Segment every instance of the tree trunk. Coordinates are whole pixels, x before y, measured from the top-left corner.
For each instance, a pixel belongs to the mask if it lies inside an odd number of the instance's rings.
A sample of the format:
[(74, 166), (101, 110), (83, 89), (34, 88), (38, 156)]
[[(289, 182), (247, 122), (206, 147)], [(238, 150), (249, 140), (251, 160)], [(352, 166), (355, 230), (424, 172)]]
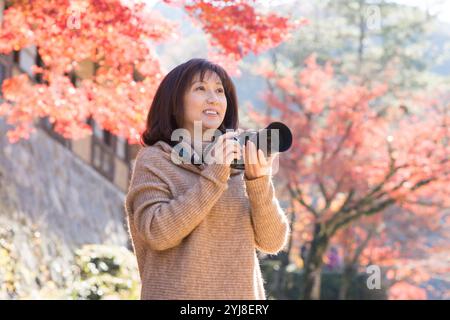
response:
[(344, 271), (342, 275), (340, 287), (339, 292), (339, 299), (342, 300), (346, 300), (348, 297), (348, 292), (350, 288), (353, 279), (356, 273), (356, 269), (354, 265), (346, 265), (344, 269)]
[(280, 254), (280, 264), (279, 269), (277, 272), (276, 282), (275, 289), (275, 296), (276, 296), (278, 300), (284, 300), (288, 299), (288, 298), (286, 294), (286, 270), (289, 263), (289, 257), (287, 253), (283, 252), (281, 253)]
[(351, 285), (352, 281), (358, 272), (358, 262), (359, 258), (363, 251), (367, 246), (376, 229), (374, 225), (368, 229), (368, 233), (366, 237), (363, 242), (359, 244), (354, 253), (354, 256), (346, 262), (341, 280), (340, 290), (339, 295), (339, 300), (343, 300), (347, 299), (348, 295), (348, 291)]
[(358, 67), (358, 71), (362, 72), (362, 66), (364, 57), (364, 43), (366, 35), (366, 20), (364, 14), (365, 5), (365, 1), (361, 0), (359, 0), (359, 32), (358, 51), (357, 55)]
[(322, 260), (328, 246), (330, 238), (326, 233), (322, 231), (323, 227), (321, 224), (316, 224), (314, 230), (314, 237), (311, 243), (307, 257), (304, 271), (303, 284), (303, 294), (302, 296), (304, 300), (319, 300), (320, 298), (321, 275), (323, 260)]
[[(277, 279), (275, 289), (275, 293), (278, 299), (283, 300), (289, 299), (286, 293), (287, 288), (286, 281), (286, 269), (289, 264), (290, 260), (290, 253), (292, 249), (292, 232), (289, 236), (288, 246), (286, 252), (281, 252), (279, 256), (280, 258), (280, 266), (277, 275)], [(290, 229), (293, 230), (295, 219), (295, 214), (293, 211), (290, 218)]]

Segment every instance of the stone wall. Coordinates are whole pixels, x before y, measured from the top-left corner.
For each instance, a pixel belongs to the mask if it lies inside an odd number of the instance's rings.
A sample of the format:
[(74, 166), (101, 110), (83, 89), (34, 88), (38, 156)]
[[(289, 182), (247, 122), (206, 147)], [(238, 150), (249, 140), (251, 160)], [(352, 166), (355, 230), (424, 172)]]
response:
[[(62, 282), (64, 277), (70, 278), (70, 265), (74, 250), (84, 244), (90, 243), (129, 246), (129, 240), (124, 212), (124, 193), (67, 149), (49, 137), (45, 131), (39, 129), (26, 140), (22, 140), (13, 145), (9, 143), (6, 136), (7, 126), (4, 120), (0, 118), (0, 249), (3, 249), (3, 254), (9, 250), (17, 265), (22, 265), (29, 275), (19, 275), (23, 286), (38, 286), (41, 280), (50, 280), (56, 283)], [(39, 279), (43, 276), (42, 272), (47, 272), (45, 279)]]

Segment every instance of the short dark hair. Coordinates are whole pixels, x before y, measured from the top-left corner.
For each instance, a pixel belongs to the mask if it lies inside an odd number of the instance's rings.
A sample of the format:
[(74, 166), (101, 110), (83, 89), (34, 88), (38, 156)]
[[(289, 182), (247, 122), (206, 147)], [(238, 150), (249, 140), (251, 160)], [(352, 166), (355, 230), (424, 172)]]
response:
[(227, 107), (224, 119), (222, 123), (218, 129), (224, 133), (229, 129), (237, 130), (238, 126), (238, 105), (235, 87), (231, 79), (225, 70), (220, 66), (204, 59), (195, 58), (177, 66), (166, 75), (161, 82), (156, 92), (147, 117), (146, 129), (141, 136), (141, 146), (150, 146), (161, 140), (173, 145), (171, 138), (173, 130), (181, 128), (184, 122), (183, 98), (186, 91), (190, 86), (194, 76), (200, 73), (200, 80), (203, 81), (205, 73), (209, 71), (215, 72), (221, 80), (227, 100)]

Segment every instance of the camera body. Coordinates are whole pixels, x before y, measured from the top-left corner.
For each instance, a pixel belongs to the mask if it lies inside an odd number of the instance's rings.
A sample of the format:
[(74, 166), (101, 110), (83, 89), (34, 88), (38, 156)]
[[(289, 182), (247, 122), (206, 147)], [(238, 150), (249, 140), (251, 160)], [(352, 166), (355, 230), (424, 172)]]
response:
[[(272, 132), (271, 130), (264, 129), (260, 130), (253, 130), (244, 132), (233, 138), (235, 140), (239, 142), (241, 148), (244, 148), (248, 141), (252, 141), (255, 145), (257, 150), (261, 149), (266, 157), (269, 157), (272, 153), (272, 149), (275, 153), (277, 149), (277, 143), (276, 139), (272, 140)], [(244, 160), (241, 156), (241, 159), (237, 160), (236, 159), (230, 164), (231, 168), (242, 170), (245, 170), (245, 165)], [(272, 146), (272, 141), (275, 143)]]

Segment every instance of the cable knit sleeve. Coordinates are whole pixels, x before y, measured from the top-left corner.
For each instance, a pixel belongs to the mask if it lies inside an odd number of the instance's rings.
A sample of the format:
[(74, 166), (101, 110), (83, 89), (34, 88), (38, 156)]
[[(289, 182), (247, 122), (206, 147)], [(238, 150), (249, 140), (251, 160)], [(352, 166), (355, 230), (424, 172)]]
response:
[(267, 175), (251, 180), (245, 179), (246, 188), (250, 203), (252, 223), (255, 237), (255, 245), (258, 250), (270, 254), (275, 254), (282, 250), (286, 244), (290, 230), (289, 224), (288, 220), (275, 195), (274, 188), (271, 177), (272, 176)]
[(171, 178), (163, 167), (158, 168), (158, 162), (167, 161), (157, 157), (151, 157), (147, 156), (137, 157), (129, 189), (125, 201), (128, 218), (141, 238), (154, 250), (163, 250), (171, 248), (177, 245), (196, 228), (206, 216), (228, 186), (229, 167), (215, 164), (207, 166), (204, 170), (204, 176), (200, 176), (198, 182), (183, 194), (174, 198), (166, 181)]

